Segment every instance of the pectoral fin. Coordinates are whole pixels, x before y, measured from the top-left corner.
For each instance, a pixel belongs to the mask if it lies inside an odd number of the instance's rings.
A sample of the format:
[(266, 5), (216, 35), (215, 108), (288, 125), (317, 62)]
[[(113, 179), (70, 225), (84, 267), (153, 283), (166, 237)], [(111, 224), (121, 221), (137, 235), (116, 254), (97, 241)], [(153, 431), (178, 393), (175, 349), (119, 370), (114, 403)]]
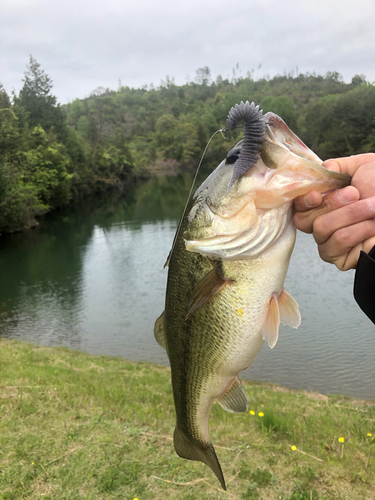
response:
[(217, 400), (223, 409), (231, 413), (239, 413), (246, 412), (248, 408), (248, 399), (244, 389), (240, 380), (237, 376), (234, 381), (228, 390)]
[(277, 295), (273, 293), (270, 300), (268, 313), (265, 321), (262, 327), (261, 332), (263, 339), (267, 341), (269, 346), (271, 349), (275, 346), (278, 339), (279, 332), (280, 318)]
[(154, 334), (155, 338), (159, 345), (165, 349), (166, 349), (166, 342), (164, 324), (164, 312), (163, 312), (156, 321), (154, 327)]
[(294, 328), (298, 328), (301, 322), (301, 317), (298, 304), (296, 300), (284, 289), (281, 293), (278, 298), (278, 303), (280, 315), (280, 320), (282, 324), (288, 325)]
[(186, 313), (185, 320), (186, 320), (196, 311), (201, 307), (205, 305), (211, 298), (222, 290), (226, 286), (232, 282), (232, 280), (222, 277), (219, 266), (216, 266), (204, 276), (195, 289), (191, 300), (188, 305), (187, 315)]

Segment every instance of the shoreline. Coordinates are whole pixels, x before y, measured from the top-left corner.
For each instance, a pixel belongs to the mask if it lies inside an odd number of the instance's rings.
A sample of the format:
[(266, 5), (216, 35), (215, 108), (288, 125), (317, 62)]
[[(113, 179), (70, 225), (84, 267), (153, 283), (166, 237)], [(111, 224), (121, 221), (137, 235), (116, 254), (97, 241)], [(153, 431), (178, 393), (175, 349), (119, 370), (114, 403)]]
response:
[(52, 348), (1, 339), (0, 345), (0, 499), (113, 499), (117, 498), (146, 500), (171, 499), (243, 499), (274, 500), (372, 499), (375, 483), (375, 406), (372, 402), (283, 388), (273, 384), (243, 382), (249, 398), (249, 412), (241, 414), (228, 414), (216, 404), (212, 407), (209, 425), (210, 436), (219, 457), (228, 486), (228, 492), (222, 491), (212, 473), (204, 464), (180, 459), (173, 450), (172, 437), (175, 423), (169, 368), (158, 365), (130, 362), (120, 358), (93, 355), (62, 348)]
[[(344, 401), (350, 401), (359, 406), (375, 406), (375, 398), (371, 398), (367, 399), (349, 395), (342, 393), (319, 392), (318, 390), (310, 389), (305, 389), (302, 387), (289, 387), (285, 385), (278, 384), (269, 380), (262, 380), (258, 379), (244, 378), (242, 373), (239, 374), (242, 383), (261, 386), (272, 391), (298, 394), (300, 393), (311, 399), (325, 401), (331, 398)], [(170, 367), (166, 364), (140, 359), (136, 361), (120, 356), (109, 354), (98, 354), (85, 351), (62, 345), (58, 346), (51, 346), (15, 339), (5, 339), (0, 337), (0, 350), (2, 342), (13, 342), (27, 345), (33, 348), (48, 349), (59, 351), (66, 351), (90, 357), (98, 357), (110, 359), (118, 359), (130, 365), (142, 364), (157, 368), (165, 369), (170, 372)]]

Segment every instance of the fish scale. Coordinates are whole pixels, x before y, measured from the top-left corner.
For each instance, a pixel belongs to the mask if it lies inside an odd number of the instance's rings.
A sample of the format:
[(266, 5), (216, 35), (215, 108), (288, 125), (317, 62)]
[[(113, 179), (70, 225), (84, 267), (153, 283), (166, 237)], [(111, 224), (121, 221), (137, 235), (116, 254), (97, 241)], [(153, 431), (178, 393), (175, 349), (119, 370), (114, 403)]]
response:
[[(350, 177), (322, 168), (320, 159), (291, 132), (281, 118), (272, 113), (260, 118), (267, 123), (260, 159), (231, 185), (237, 161), (222, 162), (198, 189), (186, 210), (176, 235), (170, 256), (165, 311), (156, 322), (154, 331), (156, 339), (167, 351), (170, 362), (173, 393), (176, 415), (176, 426), (174, 434), (174, 448), (180, 457), (204, 462), (215, 473), (222, 487), (226, 489), (223, 473), (208, 433), (209, 414), (213, 403), (217, 400), (224, 410), (234, 413), (247, 411), (247, 397), (238, 376), (239, 372), (248, 368), (266, 339), (271, 348), (277, 343), (280, 321), (295, 328), (301, 323), (298, 304), (283, 287), (295, 239), (295, 229), (292, 216), (292, 199), (313, 189), (323, 192), (342, 187), (350, 183)], [(236, 147), (240, 152), (243, 144), (239, 143)]]

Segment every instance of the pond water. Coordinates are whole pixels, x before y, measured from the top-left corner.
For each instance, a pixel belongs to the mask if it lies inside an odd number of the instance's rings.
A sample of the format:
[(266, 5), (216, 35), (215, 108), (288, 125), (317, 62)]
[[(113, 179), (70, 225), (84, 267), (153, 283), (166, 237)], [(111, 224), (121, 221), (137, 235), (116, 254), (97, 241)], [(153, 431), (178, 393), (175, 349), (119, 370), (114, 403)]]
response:
[[(91, 353), (120, 356), (133, 360), (143, 360), (168, 365), (166, 353), (153, 339), (153, 324), (164, 308), (167, 273), (163, 268), (190, 186), (191, 178), (186, 176), (153, 179), (139, 186), (126, 196), (116, 197), (82, 207), (77, 211), (48, 218), (35, 230), (0, 240), (0, 337), (25, 341), (51, 346), (66, 346)], [(359, 309), (352, 296), (353, 272), (341, 273), (335, 267), (321, 261), (311, 236), (299, 233), (285, 286), (299, 303), (303, 322), (298, 330), (282, 326), (277, 344), (273, 350), (264, 345), (251, 367), (242, 373), (242, 378), (274, 382), (288, 387), (309, 389), (325, 393), (337, 393), (360, 398), (375, 399), (375, 327)]]

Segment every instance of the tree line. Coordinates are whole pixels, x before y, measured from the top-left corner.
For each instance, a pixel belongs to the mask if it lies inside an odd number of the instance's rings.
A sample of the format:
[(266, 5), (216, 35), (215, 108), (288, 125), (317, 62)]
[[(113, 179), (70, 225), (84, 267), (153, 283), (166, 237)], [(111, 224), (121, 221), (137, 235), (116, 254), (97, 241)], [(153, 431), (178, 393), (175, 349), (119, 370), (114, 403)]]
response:
[[(0, 84), (0, 232), (5, 233), (32, 226), (38, 216), (57, 209), (82, 198), (114, 187), (121, 188), (127, 183), (153, 175), (172, 174), (195, 168), (211, 134), (224, 126), (228, 112), (234, 104), (243, 100), (255, 101), (265, 112), (272, 111), (280, 115), (287, 123), (322, 159), (366, 152), (375, 151), (375, 86), (366, 82), (364, 75), (355, 75), (350, 83), (344, 83), (340, 73), (330, 72), (323, 76), (312, 74), (283, 75), (255, 80), (252, 73), (239, 77), (234, 73), (231, 80), (218, 77), (213, 82), (208, 67), (198, 69), (195, 81), (179, 86), (169, 77), (156, 88), (152, 85), (137, 89), (121, 86), (115, 91), (98, 87), (87, 99), (78, 99), (61, 107), (52, 93), (52, 81), (31, 56), (19, 95), (13, 93), (10, 98)], [(219, 135), (214, 139), (206, 155), (203, 167), (208, 172), (218, 164), (241, 134), (241, 130), (227, 135), (226, 142)]]

